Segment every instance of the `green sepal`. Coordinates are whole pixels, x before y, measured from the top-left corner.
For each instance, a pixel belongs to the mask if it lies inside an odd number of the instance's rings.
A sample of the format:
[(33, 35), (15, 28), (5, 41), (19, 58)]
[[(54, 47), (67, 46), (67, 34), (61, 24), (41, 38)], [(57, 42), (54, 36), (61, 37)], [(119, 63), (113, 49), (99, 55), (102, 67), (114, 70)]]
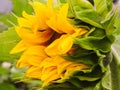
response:
[[(101, 21), (101, 23), (106, 32), (106, 34), (108, 37), (111, 36), (114, 32), (115, 31), (115, 21), (117, 19), (117, 15), (118, 15), (118, 9), (116, 9), (114, 13), (112, 13), (112, 15), (110, 15), (102, 21)], [(111, 14), (111, 13), (110, 14)]]
[(75, 11), (76, 18), (82, 20), (82, 21), (87, 23), (91, 25), (99, 28), (103, 28), (100, 22), (104, 19), (94, 10), (93, 9), (79, 10), (78, 11), (78, 6), (77, 8), (76, 6)]
[(70, 7), (74, 8), (74, 6), (77, 6), (82, 9), (94, 9), (93, 5), (87, 0), (66, 0), (67, 2), (68, 4), (69, 2)]
[(94, 0), (94, 4), (96, 9), (96, 12), (103, 17), (105, 17), (109, 14), (112, 9), (112, 0)]
[(87, 50), (98, 50), (104, 53), (110, 52), (111, 48), (110, 50), (111, 44), (112, 44), (110, 40), (106, 37), (102, 39), (98, 37), (94, 37), (90, 36), (92, 37), (79, 38), (75, 38), (74, 40), (74, 44), (76, 44), (83, 48)]
[(119, 35), (120, 33), (120, 18), (117, 18), (115, 21), (115, 30), (114, 34), (117, 35)]

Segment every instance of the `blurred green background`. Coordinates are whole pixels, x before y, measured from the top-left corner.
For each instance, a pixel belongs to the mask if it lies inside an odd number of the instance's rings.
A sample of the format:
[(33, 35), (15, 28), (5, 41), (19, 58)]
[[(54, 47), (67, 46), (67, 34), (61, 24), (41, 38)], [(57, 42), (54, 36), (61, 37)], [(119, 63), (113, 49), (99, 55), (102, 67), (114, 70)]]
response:
[[(39, 1), (43, 3), (45, 3), (46, 0), (0, 0), (0, 90), (31, 90), (35, 90), (41, 86), (42, 82), (38, 80), (25, 80), (24, 77), (24, 73), (25, 69), (19, 69), (15, 67), (16, 62), (20, 55), (20, 52), (19, 54), (11, 55), (9, 53), (10, 51), (20, 39), (17, 35), (15, 31), (13, 26), (16, 25), (17, 25), (17, 21), (16, 17), (21, 17), (22, 11), (26, 11), (26, 12), (31, 14), (33, 13), (33, 9), (30, 4), (31, 1)], [(117, 48), (116, 49), (119, 57), (120, 51), (120, 46), (119, 48), (120, 39), (119, 41), (120, 36), (117, 36), (118, 38), (113, 46)], [(120, 29), (120, 18), (117, 22), (116, 20), (116, 24)], [(61, 2), (63, 1), (64, 3), (64, 0), (61, 0)], [(3, 6), (2, 4), (3, 1)], [(120, 32), (118, 32), (119, 33), (120, 35)], [(118, 31), (120, 31), (119, 29)], [(9, 2), (11, 3), (8, 3)], [(5, 4), (7, 5), (4, 5)]]
[[(9, 52), (15, 45), (20, 39), (17, 35), (15, 31), (13, 26), (16, 25), (17, 25), (17, 21), (16, 17), (20, 17), (22, 13), (22, 11), (26, 11), (27, 13), (31, 13), (33, 12), (33, 8), (31, 7), (30, 2), (34, 0), (0, 0), (0, 90), (31, 90), (35, 90), (39, 87), (41, 86), (41, 81), (35, 80), (25, 80), (24, 77), (24, 73), (25, 69), (19, 69), (15, 67), (15, 64), (20, 55), (21, 54), (10, 55)], [(35, 1), (39, 1), (43, 3), (46, 1), (44, 0), (37, 0)]]

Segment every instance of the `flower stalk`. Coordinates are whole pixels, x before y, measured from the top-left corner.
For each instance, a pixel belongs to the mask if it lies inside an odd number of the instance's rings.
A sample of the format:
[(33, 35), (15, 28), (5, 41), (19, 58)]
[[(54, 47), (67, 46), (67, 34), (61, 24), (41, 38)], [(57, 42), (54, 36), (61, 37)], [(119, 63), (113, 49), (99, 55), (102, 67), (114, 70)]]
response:
[(112, 49), (113, 57), (112, 62), (110, 64), (111, 78), (111, 82), (112, 90), (119, 90), (120, 88), (120, 68), (119, 59), (116, 55), (115, 51), (113, 50)]

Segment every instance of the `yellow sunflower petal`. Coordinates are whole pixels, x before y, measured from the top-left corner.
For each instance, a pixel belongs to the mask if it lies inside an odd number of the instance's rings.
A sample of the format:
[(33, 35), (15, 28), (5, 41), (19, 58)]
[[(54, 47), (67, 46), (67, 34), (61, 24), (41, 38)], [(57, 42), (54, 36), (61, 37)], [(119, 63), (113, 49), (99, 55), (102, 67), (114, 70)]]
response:
[(74, 33), (74, 28), (73, 27), (68, 21), (67, 15), (68, 11), (68, 4), (66, 4), (62, 6), (60, 10), (58, 15), (54, 15), (54, 16), (50, 18), (51, 19), (47, 21), (48, 26), (52, 28), (54, 30), (59, 33), (67, 33), (71, 34)]
[(57, 72), (57, 68), (53, 66), (51, 67), (45, 68), (44, 72), (43, 70), (42, 73), (41, 79), (44, 80), (51, 76), (52, 75), (56, 72)]
[(74, 34), (74, 29), (72, 25), (68, 22), (67, 13), (68, 15), (68, 4), (65, 4), (65, 6), (64, 4), (60, 10), (59, 14), (58, 15), (58, 23), (57, 23), (59, 27), (58, 28), (62, 31), (66, 33), (72, 34), (73, 32)]
[(56, 15), (55, 10), (53, 8), (52, 3), (53, 5), (53, 0), (48, 0), (47, 5), (47, 12), (50, 14), (47, 14), (48, 19), (51, 17)]
[(65, 70), (66, 72), (66, 68), (69, 66), (67, 65), (70, 65), (74, 62), (71, 62), (67, 60), (66, 60), (63, 58), (59, 56), (57, 56), (54, 58), (54, 62), (55, 62), (57, 67), (57, 71), (61, 78), (63, 78), (63, 74)]
[(28, 12), (27, 14), (25, 10), (24, 12), (23, 10), (22, 15), (25, 19), (30, 21), (30, 23), (36, 22), (35, 21), (35, 19), (34, 21), (35, 17), (34, 15), (29, 15)]
[(29, 57), (25, 56), (21, 56), (21, 58), (17, 61), (16, 66), (18, 68), (28, 67), (31, 66), (27, 61), (28, 60), (24, 60)]
[(44, 71), (43, 73), (42, 71), (41, 80), (43, 80), (44, 81), (43, 86), (47, 85), (48, 83), (52, 81), (60, 78), (60, 77), (57, 72), (57, 68), (55, 67), (48, 67), (50, 68), (46, 68)]
[(41, 70), (42, 72), (41, 68), (33, 66), (32, 66), (29, 68), (28, 69), (26, 73), (26, 77), (38, 79), (41, 79)]
[(60, 77), (55, 70), (54, 70), (50, 72), (49, 76), (46, 76), (48, 77), (44, 80), (43, 84), (43, 87), (47, 85), (49, 83), (55, 80), (58, 80)]
[(48, 14), (47, 11), (47, 7), (43, 4), (39, 2), (34, 2), (33, 5), (36, 17), (37, 17), (37, 20), (39, 24), (39, 29), (43, 30), (47, 28), (49, 27), (46, 25), (46, 20), (48, 19), (46, 15)]
[(70, 35), (63, 35), (58, 39), (57, 39), (48, 46), (45, 50), (46, 53), (50, 56), (59, 55), (67, 53), (71, 48), (73, 44), (73, 41)]
[(22, 27), (26, 27), (30, 28), (32, 25), (30, 21), (29, 21), (24, 18), (17, 18), (19, 26)]
[(84, 35), (88, 32), (88, 30), (83, 28), (76, 28), (75, 31), (76, 32), (71, 35), (74, 37), (76, 37)]
[[(53, 58), (48, 57), (42, 61), (39, 67), (43, 68), (47, 68), (52, 66), (56, 66), (53, 60)], [(44, 70), (43, 69), (43, 71), (44, 71)]]
[[(30, 47), (23, 53), (21, 57), (18, 61), (19, 64), (16, 65), (20, 65), (17, 67), (21, 67), (20, 63), (21, 64), (24, 63), (26, 61), (29, 65), (29, 66), (33, 65), (31, 66), (39, 66), (44, 59), (48, 57), (47, 56), (45, 52), (44, 53), (44, 48), (46, 47), (42, 46), (32, 46)], [(30, 58), (29, 59), (29, 57), (30, 57)]]
[(24, 43), (22, 39), (10, 52), (10, 54), (12, 54), (20, 52), (25, 50), (26, 48), (25, 44)]
[[(29, 29), (34, 30), (34, 28), (39, 26), (38, 22), (37, 21), (37, 17), (36, 19), (35, 15), (31, 15), (27, 14), (24, 10), (22, 14), (23, 16), (27, 21), (30, 26), (29, 26), (25, 24), (21, 22), (23, 21), (19, 22), (19, 25), (21, 28), (20, 24), (22, 23), (25, 28), (31, 28)], [(19, 21), (19, 20), (18, 19), (18, 21)]]
[(16, 27), (16, 30), (18, 34), (24, 41), (29, 43), (32, 44), (41, 44), (49, 40), (52, 36), (54, 32), (51, 30), (49, 28), (41, 32), (42, 31), (40, 31), (35, 34), (31, 31), (24, 28)]
[(66, 68), (66, 73), (65, 71), (64, 77), (68, 76), (68, 75), (77, 70), (89, 69), (88, 68), (90, 67), (86, 65), (81, 63), (74, 63), (74, 62)]

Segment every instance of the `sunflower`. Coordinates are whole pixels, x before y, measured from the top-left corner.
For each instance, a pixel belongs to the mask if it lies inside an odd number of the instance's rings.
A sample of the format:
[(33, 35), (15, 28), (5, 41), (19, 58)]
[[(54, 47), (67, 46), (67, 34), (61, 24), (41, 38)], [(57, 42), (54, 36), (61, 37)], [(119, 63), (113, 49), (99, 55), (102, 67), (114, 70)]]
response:
[[(56, 11), (52, 5), (52, 0), (48, 0), (47, 4), (45, 5), (39, 2), (33, 2), (33, 6), (35, 14), (31, 15), (30, 15), (25, 12), (23, 12), (23, 17), (21, 18), (20, 16), (18, 19), (18, 26), (15, 27), (17, 33), (21, 38), (22, 39), (10, 53), (15, 53), (23, 51), (23, 53), (19, 60), (17, 62), (17, 67), (21, 68), (24, 67), (28, 67), (27, 71), (26, 72), (26, 77), (40, 79), (43, 81), (44, 81), (43, 86), (44, 86), (53, 81), (63, 79), (69, 76), (71, 72), (78, 70), (87, 69), (90, 67), (82, 63), (72, 62), (61, 57), (62, 55), (66, 55), (67, 53), (71, 52), (73, 44), (74, 38), (81, 36), (84, 36), (88, 31), (87, 29), (83, 28), (79, 28), (74, 25), (71, 24), (69, 19), (67, 16), (68, 12), (68, 8), (69, 8), (68, 4), (64, 4), (59, 10), (59, 12), (56, 12)], [(49, 12), (49, 16), (48, 14)]]

